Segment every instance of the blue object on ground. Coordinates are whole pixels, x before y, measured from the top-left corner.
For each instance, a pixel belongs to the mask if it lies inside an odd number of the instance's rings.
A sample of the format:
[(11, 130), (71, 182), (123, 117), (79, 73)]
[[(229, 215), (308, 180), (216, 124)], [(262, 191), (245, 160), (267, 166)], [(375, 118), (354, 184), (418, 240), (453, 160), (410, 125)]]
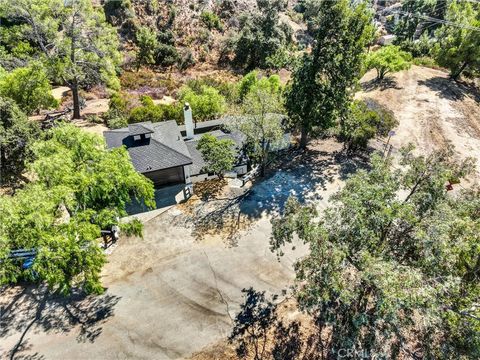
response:
[(24, 269), (28, 269), (32, 267), (34, 262), (34, 257), (32, 257), (27, 259), (23, 262), (22, 267)]

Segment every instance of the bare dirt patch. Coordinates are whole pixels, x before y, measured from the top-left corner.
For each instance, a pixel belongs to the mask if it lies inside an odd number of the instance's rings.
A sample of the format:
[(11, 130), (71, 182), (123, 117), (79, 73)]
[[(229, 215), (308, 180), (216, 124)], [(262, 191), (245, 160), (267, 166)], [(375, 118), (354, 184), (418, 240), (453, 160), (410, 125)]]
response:
[(400, 72), (391, 76), (382, 83), (373, 82), (374, 72), (368, 72), (362, 80), (363, 91), (357, 94), (357, 98), (372, 98), (393, 111), (399, 122), (399, 126), (395, 129), (396, 135), (391, 138), (392, 145), (398, 148), (412, 142), (416, 147), (418, 154), (426, 154), (450, 144), (454, 146), (459, 158), (473, 157), (477, 162), (477, 171), (480, 170), (480, 115), (479, 92), (472, 86), (456, 83), (448, 78), (448, 74), (443, 71), (424, 67), (414, 66), (409, 70)]

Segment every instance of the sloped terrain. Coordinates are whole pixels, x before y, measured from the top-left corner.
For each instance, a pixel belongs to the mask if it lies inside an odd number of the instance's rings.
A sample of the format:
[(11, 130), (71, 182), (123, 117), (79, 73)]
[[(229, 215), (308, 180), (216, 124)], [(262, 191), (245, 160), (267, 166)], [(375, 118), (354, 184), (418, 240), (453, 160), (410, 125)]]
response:
[(381, 84), (374, 82), (374, 72), (368, 72), (362, 80), (363, 91), (356, 95), (360, 98), (372, 98), (393, 111), (399, 121), (399, 125), (395, 130), (395, 134), (391, 140), (391, 144), (397, 149), (411, 142), (415, 145), (417, 153), (426, 154), (452, 143), (459, 158), (473, 157), (477, 164), (477, 171), (480, 171), (480, 95), (478, 91), (465, 84), (455, 82), (449, 79), (447, 72), (424, 67), (413, 66), (410, 70), (403, 71), (391, 76)]

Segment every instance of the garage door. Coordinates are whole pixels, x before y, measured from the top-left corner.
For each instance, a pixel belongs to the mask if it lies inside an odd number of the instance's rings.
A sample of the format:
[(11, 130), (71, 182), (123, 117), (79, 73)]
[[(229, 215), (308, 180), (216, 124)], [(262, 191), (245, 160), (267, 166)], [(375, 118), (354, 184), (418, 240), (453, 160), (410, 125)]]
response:
[(184, 176), (183, 167), (176, 167), (167, 169), (146, 173), (144, 175), (151, 179), (154, 183), (155, 186), (169, 185), (170, 184), (184, 183)]

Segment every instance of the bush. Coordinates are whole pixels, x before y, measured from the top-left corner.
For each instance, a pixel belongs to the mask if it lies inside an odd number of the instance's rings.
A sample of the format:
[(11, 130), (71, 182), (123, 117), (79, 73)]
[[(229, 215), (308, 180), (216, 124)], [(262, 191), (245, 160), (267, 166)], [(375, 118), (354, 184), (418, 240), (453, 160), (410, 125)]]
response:
[(201, 86), (200, 90), (196, 92), (191, 88), (185, 85), (180, 91), (180, 97), (181, 104), (188, 102), (192, 109), (192, 114), (195, 119), (201, 121), (212, 119), (216, 116), (222, 114), (225, 109), (225, 98), (221, 95), (217, 89), (209, 86)]
[(161, 110), (163, 114), (163, 119), (164, 121), (169, 120), (176, 120), (178, 124), (183, 124), (184, 121), (183, 116), (183, 105), (180, 103), (176, 103), (174, 104), (161, 104), (157, 105)]
[(124, 117), (113, 117), (115, 118), (111, 118), (107, 119), (107, 124), (108, 128), (112, 129), (116, 129), (123, 128), (128, 126), (128, 122), (126, 118)]
[(149, 121), (153, 122), (157, 122), (169, 120), (175, 120), (179, 123), (181, 123), (183, 118), (183, 111), (181, 103), (171, 104), (161, 104), (155, 105), (152, 99), (148, 96), (142, 96), (140, 99), (142, 106), (139, 106), (132, 109), (128, 117), (128, 123), (135, 123)]
[(279, 94), (282, 90), (280, 79), (278, 75), (272, 75), (269, 77), (265, 77), (259, 78), (259, 75), (257, 71), (252, 71), (244, 76), (240, 81), (238, 85), (239, 100), (241, 101), (245, 98), (248, 93), (257, 88), (260, 88), (269, 92), (272, 94)]
[(156, 55), (156, 64), (162, 67), (171, 67), (181, 60), (177, 50), (175, 46), (162, 43), (158, 45)]
[(29, 115), (42, 109), (54, 108), (58, 106), (58, 102), (51, 94), (51, 87), (44, 68), (40, 63), (34, 63), (28, 67), (18, 68), (9, 73), (3, 73), (0, 77), (0, 94), (1, 96), (10, 98), (16, 102), (21, 109)]
[(422, 57), (431, 55), (432, 46), (432, 42), (425, 32), (419, 39), (415, 40), (407, 40), (401, 41), (398, 45), (400, 49), (409, 53), (414, 57)]
[(195, 59), (194, 59), (192, 51), (189, 49), (185, 49), (179, 58), (177, 62), (177, 67), (178, 65), (179, 70), (183, 71), (195, 65)]
[(341, 123), (340, 136), (346, 143), (348, 151), (354, 151), (358, 149), (363, 149), (367, 147), (368, 141), (376, 136), (387, 136), (390, 130), (394, 128), (398, 123), (392, 112), (372, 100), (360, 101), (357, 100), (352, 103), (348, 113)]
[(107, 121), (111, 119), (118, 118), (126, 118), (128, 114), (128, 101), (123, 97), (121, 93), (116, 92), (111, 95), (109, 102), (109, 110), (105, 113), (104, 117)]
[(102, 124), (103, 122), (103, 120), (99, 115), (95, 114), (89, 114), (85, 116), (85, 120), (90, 123), (97, 124)]
[(202, 21), (206, 26), (209, 30), (215, 29), (220, 30), (222, 30), (222, 25), (218, 16), (215, 14), (209, 11), (203, 11), (200, 16), (200, 17)]
[(155, 105), (148, 105), (146, 106), (141, 106), (133, 108), (130, 114), (128, 119), (128, 123), (134, 123), (150, 121), (153, 122), (159, 122), (164, 120), (162, 109)]
[(417, 57), (412, 60), (412, 63), (415, 65), (419, 66), (423, 66), (432, 68), (437, 69), (441, 67), (436, 63), (435, 59), (425, 56), (423, 57)]

